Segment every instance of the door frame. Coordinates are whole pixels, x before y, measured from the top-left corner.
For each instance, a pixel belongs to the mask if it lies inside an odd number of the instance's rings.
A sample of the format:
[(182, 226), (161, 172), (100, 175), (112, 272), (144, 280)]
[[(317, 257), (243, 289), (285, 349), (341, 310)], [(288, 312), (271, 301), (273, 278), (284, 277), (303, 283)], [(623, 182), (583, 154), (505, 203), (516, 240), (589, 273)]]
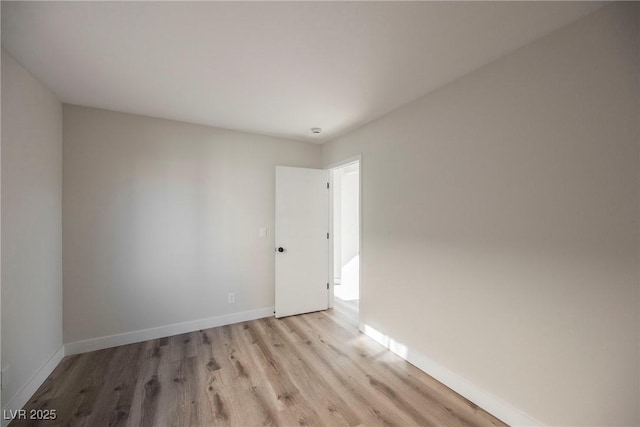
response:
[(360, 255), (358, 264), (359, 276), (360, 277), (358, 285), (360, 294), (362, 289), (362, 273), (361, 269), (362, 261), (362, 192), (363, 185), (362, 162), (362, 155), (358, 154), (330, 164), (326, 168), (329, 172), (329, 226), (330, 230), (329, 247), (329, 258), (328, 267), (329, 281), (330, 285), (328, 295), (328, 307), (333, 309), (334, 303), (334, 235), (334, 211), (333, 207), (334, 193), (334, 183), (333, 179), (335, 170), (357, 163), (359, 166), (359, 196), (358, 205), (359, 227), (359, 237), (358, 242)]

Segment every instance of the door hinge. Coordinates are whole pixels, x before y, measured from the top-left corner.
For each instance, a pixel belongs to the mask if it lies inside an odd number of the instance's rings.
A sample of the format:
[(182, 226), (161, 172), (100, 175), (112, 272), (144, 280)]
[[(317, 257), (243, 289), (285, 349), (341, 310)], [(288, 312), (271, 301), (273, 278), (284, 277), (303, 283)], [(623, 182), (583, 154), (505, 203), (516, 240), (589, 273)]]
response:
[(327, 239), (329, 239), (329, 233), (327, 233)]
[(329, 288), (329, 283), (327, 283), (327, 291)]
[(327, 183), (327, 189), (331, 188), (330, 187), (330, 185), (328, 181)]

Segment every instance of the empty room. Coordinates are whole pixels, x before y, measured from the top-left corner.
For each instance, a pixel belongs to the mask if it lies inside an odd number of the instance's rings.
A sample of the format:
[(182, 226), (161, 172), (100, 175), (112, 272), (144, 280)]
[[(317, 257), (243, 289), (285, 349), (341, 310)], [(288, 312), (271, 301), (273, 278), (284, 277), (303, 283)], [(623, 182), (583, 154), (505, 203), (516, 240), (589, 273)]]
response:
[(632, 2), (176, 1), (1, 1), (0, 348), (2, 426), (350, 426), (640, 426), (640, 5)]

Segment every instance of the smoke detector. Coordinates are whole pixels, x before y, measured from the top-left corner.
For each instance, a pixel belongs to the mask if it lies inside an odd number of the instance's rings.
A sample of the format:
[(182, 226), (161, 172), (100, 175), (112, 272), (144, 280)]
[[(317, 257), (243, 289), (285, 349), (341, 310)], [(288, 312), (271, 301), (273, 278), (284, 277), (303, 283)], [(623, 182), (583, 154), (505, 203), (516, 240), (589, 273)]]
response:
[(315, 135), (317, 135), (321, 133), (322, 129), (318, 127), (314, 127), (310, 129), (311, 133)]

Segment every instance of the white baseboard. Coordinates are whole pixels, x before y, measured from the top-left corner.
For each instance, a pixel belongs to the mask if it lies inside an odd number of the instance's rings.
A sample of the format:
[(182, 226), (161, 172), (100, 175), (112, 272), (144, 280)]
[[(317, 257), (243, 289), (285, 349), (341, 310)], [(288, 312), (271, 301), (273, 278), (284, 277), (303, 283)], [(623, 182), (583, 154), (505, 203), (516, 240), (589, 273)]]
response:
[(18, 392), (7, 403), (3, 409), (2, 424), (1, 422), (2, 427), (6, 427), (11, 420), (5, 419), (4, 415), (5, 411), (22, 409), (33, 395), (57, 366), (65, 355), (64, 352), (64, 346), (61, 346), (38, 370)]
[(274, 314), (274, 307), (267, 307), (259, 309), (245, 311), (203, 319), (179, 323), (158, 327), (89, 339), (64, 344), (65, 351), (65, 355), (70, 355), (92, 351), (154, 339), (205, 329), (273, 316)]
[(425, 356), (396, 341), (366, 324), (360, 322), (360, 331), (421, 370), (499, 419), (513, 427), (536, 426), (544, 426), (545, 424), (523, 413), (523, 412), (464, 379), (464, 378)]

